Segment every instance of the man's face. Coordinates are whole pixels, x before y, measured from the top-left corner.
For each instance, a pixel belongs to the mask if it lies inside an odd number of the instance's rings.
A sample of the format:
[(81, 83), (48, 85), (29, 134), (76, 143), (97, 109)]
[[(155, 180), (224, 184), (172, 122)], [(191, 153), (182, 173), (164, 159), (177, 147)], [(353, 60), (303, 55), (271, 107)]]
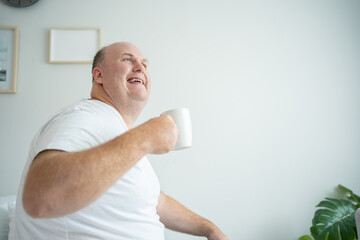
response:
[(147, 71), (147, 61), (143, 56), (139, 49), (129, 43), (116, 43), (109, 46), (105, 49), (105, 56), (104, 61), (101, 67), (102, 79), (102, 84), (105, 91), (108, 95), (113, 104), (117, 105), (120, 104), (126, 104), (133, 100), (146, 103), (150, 93), (151, 85), (150, 77)]

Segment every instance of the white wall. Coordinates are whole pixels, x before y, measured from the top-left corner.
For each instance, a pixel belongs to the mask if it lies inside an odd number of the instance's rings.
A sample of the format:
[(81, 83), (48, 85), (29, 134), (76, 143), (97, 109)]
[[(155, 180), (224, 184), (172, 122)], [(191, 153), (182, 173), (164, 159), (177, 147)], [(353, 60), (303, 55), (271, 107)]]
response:
[[(0, 195), (15, 193), (31, 139), (38, 129), (50, 115), (60, 108), (88, 96), (91, 85), (90, 64), (47, 64), (49, 33), (51, 27), (101, 27), (103, 45), (118, 41), (129, 41), (139, 46), (149, 58), (153, 87), (152, 95), (139, 123), (170, 108), (186, 106), (190, 108), (193, 122), (193, 148), (160, 156), (149, 156), (165, 191), (190, 208), (214, 221), (233, 239), (295, 239), (309, 231), (315, 205), (326, 196), (337, 195), (335, 188), (340, 182), (360, 194), (359, 170), (360, 165), (360, 2), (356, 0), (271, 0), (174, 1), (66, 0), (42, 0), (29, 8), (17, 9), (0, 4), (0, 26), (19, 26), (18, 87), (17, 94), (0, 94)], [(166, 231), (167, 239), (179, 240), (199, 238)]]

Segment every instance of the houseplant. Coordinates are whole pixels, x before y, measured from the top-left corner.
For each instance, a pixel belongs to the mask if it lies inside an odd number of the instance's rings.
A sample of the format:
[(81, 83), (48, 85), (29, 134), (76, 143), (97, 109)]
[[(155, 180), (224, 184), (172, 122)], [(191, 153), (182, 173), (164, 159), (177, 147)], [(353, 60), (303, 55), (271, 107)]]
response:
[(355, 210), (360, 207), (360, 197), (352, 192), (351, 190), (341, 185), (338, 185), (338, 188), (345, 191), (347, 199), (326, 198), (322, 201), (316, 206), (317, 210), (316, 210), (312, 221), (312, 225), (310, 229), (311, 235), (305, 235), (299, 238), (299, 240), (340, 240), (357, 240), (358, 238), (356, 231), (356, 228), (354, 214)]

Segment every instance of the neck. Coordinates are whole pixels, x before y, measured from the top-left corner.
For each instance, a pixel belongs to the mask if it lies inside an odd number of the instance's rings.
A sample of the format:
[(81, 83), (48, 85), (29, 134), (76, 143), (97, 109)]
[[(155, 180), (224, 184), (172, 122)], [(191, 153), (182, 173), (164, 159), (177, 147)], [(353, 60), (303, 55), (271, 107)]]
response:
[(128, 129), (132, 128), (134, 124), (138, 118), (142, 111), (144, 107), (143, 104), (131, 102), (129, 103), (124, 106), (120, 106), (118, 107), (114, 106), (115, 108), (120, 114), (124, 120), (125, 124), (127, 125)]
[(133, 100), (134, 101), (126, 101), (128, 102), (120, 101), (116, 102), (111, 100), (107, 94), (103, 91), (100, 91), (100, 93), (93, 88), (91, 92), (91, 99), (101, 101), (111, 106), (117, 110), (122, 117), (128, 129), (132, 128), (135, 122), (139, 116), (145, 106), (145, 102), (141, 102)]

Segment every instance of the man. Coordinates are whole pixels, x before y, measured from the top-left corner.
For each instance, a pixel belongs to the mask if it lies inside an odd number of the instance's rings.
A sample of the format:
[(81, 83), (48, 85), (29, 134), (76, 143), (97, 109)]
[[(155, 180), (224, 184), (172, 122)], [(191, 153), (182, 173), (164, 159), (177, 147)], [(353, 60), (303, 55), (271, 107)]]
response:
[(147, 62), (140, 51), (132, 43), (115, 43), (100, 50), (95, 56), (92, 70), (93, 82), (91, 98), (68, 107), (57, 114), (43, 127), (33, 140), (18, 194), (15, 227), (15, 239), (55, 239), (116, 239), (157, 240), (164, 239), (164, 226), (169, 229), (199, 236), (204, 236), (212, 240), (223, 240), (227, 238), (213, 223), (195, 214), (173, 199), (161, 192), (157, 178), (145, 155), (168, 153), (173, 147), (177, 138), (177, 127), (169, 116), (156, 117), (137, 127), (131, 128), (144, 107), (150, 94), (151, 82), (147, 69)]

